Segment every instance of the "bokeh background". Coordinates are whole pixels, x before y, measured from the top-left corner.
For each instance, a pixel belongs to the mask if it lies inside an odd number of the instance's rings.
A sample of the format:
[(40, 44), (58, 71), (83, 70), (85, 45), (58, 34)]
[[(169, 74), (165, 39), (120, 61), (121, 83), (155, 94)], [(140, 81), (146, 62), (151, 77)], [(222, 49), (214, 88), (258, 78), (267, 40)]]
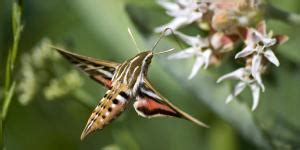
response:
[[(79, 138), (88, 117), (100, 98), (104, 95), (105, 88), (90, 79), (77, 71), (67, 62), (58, 56), (48, 45), (52, 44), (64, 47), (74, 52), (93, 57), (121, 62), (135, 55), (137, 51), (127, 32), (127, 27), (131, 28), (140, 48), (149, 50), (160, 35), (152, 33), (154, 27), (164, 24), (170, 19), (165, 14), (164, 10), (151, 0), (53, 0), (49, 1), (31, 0), (23, 2), (22, 23), (24, 27), (21, 36), (13, 78), (16, 82), (16, 89), (5, 119), (2, 123), (2, 145), (8, 150), (98, 149), (111, 150), (127, 149), (132, 150), (146, 149), (198, 150), (281, 149), (300, 149), (300, 91), (300, 56), (299, 43), (300, 28), (296, 25), (291, 25), (279, 20), (267, 19), (268, 27), (277, 33), (289, 35), (290, 40), (276, 50), (281, 64), (280, 68), (270, 67), (268, 73), (263, 77), (267, 89), (261, 96), (259, 106), (256, 111), (251, 112), (251, 95), (249, 91), (244, 93), (235, 101), (226, 106), (225, 99), (234, 85), (226, 82), (217, 86), (215, 82), (218, 77), (242, 65), (233, 61), (233, 56), (229, 56), (219, 67), (210, 67), (207, 71), (203, 71), (191, 80), (186, 80), (194, 61), (170, 61), (166, 59), (167, 55), (162, 55), (155, 57), (149, 71), (149, 77), (159, 91), (173, 103), (192, 115), (210, 125), (210, 129), (201, 128), (183, 120), (171, 118), (161, 118), (147, 119), (139, 117), (131, 106), (119, 118), (103, 130), (92, 135), (81, 142)], [(13, 0), (0, 0), (0, 93), (1, 103), (4, 96), (4, 79), (6, 59), (13, 40), (11, 14)], [(270, 0), (269, 2), (279, 8), (291, 12), (300, 13), (300, 0)], [(160, 43), (157, 50), (162, 50), (173, 47), (180, 49), (172, 38), (167, 38)], [(196, 32), (195, 28), (190, 27), (185, 32)]]

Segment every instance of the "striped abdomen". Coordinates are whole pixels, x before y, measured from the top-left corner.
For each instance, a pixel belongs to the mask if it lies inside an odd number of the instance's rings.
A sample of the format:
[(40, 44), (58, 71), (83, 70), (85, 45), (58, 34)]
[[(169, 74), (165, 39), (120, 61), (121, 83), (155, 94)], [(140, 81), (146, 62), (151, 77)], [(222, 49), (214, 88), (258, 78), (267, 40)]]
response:
[(101, 129), (105, 127), (104, 126), (108, 124), (122, 113), (126, 107), (129, 101), (129, 92), (124, 91), (116, 89), (117, 90), (111, 89), (113, 90), (108, 90), (104, 96), (96, 107), (88, 120), (87, 124), (83, 132), (82, 131), (81, 139), (82, 139), (87, 135), (97, 129)]

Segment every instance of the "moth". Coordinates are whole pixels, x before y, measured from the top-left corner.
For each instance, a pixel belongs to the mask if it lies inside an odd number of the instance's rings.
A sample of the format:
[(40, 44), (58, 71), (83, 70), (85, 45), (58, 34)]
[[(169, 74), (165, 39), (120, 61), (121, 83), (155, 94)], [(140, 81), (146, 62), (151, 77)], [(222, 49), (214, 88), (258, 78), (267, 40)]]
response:
[[(69, 52), (63, 49), (51, 46), (55, 49), (63, 56), (80, 70), (86, 73), (91, 78), (103, 85), (108, 89), (105, 94), (91, 114), (83, 131), (80, 137), (82, 141), (89, 134), (98, 129), (102, 129), (123, 112), (132, 99), (136, 99), (133, 105), (136, 111), (140, 116), (148, 118), (162, 116), (168, 116), (182, 118), (204, 127), (208, 127), (207, 125), (191, 116), (175, 106), (160, 94), (152, 85), (147, 76), (148, 69), (151, 63), (153, 56), (160, 53), (154, 53), (154, 49), (138, 53), (138, 54), (122, 63), (112, 62), (113, 61), (100, 60), (93, 58), (84, 56)], [(130, 36), (132, 35), (129, 29)]]

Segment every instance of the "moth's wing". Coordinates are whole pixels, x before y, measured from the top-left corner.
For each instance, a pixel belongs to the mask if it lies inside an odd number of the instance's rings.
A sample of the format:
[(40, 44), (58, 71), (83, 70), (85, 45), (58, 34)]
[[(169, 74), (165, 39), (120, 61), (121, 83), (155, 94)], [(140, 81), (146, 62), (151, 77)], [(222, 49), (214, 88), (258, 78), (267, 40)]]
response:
[(151, 117), (164, 116), (169, 116), (181, 118), (185, 119), (197, 124), (198, 125), (208, 128), (209, 126), (195, 118), (186, 113), (175, 106), (154, 89), (150, 82), (146, 79), (145, 78), (145, 82), (141, 85), (140, 89), (136, 98), (137, 101), (134, 103), (134, 107), (138, 114), (144, 117), (151, 118)]
[(90, 77), (91, 78), (107, 87), (108, 88), (110, 89), (111, 87), (111, 80), (114, 74), (116, 69), (119, 64), (114, 62), (99, 60), (94, 58), (83, 56), (73, 53), (67, 51), (63, 49), (52, 46), (52, 48), (56, 49), (57, 51), (69, 61), (80, 70), (89, 75)]

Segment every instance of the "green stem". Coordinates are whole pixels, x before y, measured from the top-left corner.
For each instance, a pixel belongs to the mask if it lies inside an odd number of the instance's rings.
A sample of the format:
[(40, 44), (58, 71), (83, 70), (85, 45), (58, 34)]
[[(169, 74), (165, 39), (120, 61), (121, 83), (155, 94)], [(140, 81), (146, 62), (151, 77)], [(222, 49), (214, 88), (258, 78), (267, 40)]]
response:
[(11, 84), (12, 73), (13, 73), (15, 61), (16, 59), (19, 42), (20, 37), (23, 27), (21, 24), (22, 4), (22, 0), (17, 1), (19, 2), (14, 1), (13, 3), (12, 10), (12, 18), (13, 38), (13, 43), (12, 47), (9, 51), (6, 63), (5, 73), (4, 98), (2, 103), (1, 118), (1, 130), (0, 134), (1, 138), (0, 139), (0, 143), (1, 149), (6, 149), (2, 147), (4, 147), (3, 136), (4, 122), (8, 112), (9, 108), (15, 89), (16, 82), (15, 81)]
[(14, 89), (13, 85), (11, 85), (11, 79), (14, 68), (15, 61), (16, 59), (20, 36), (22, 31), (23, 27), (21, 24), (21, 9), (22, 11), (21, 4), (23, 2), (19, 1), (18, 2), (14, 2), (12, 8), (12, 18), (13, 38), (13, 43), (12, 47), (9, 52), (6, 64), (5, 81), (5, 87), (4, 98), (2, 108), (2, 117), (4, 116), (4, 118), (2, 118), (2, 121), (5, 119), (6, 114), (9, 107), (9, 103), (11, 102), (10, 98), (13, 96), (9, 94), (12, 94)]
[(7, 59), (6, 63), (5, 74), (5, 85), (4, 92), (5, 90), (4, 95), (4, 100), (8, 92), (10, 84), (11, 72), (10, 68), (11, 58), (11, 50), (10, 52), (9, 50)]
[(13, 82), (13, 83), (8, 92), (3, 103), (2, 113), (1, 115), (3, 116), (1, 116), (3, 120), (2, 124), (3, 123), (6, 117), (8, 110), (9, 107), (11, 102), (12, 98), (15, 88), (16, 82)]
[(300, 14), (293, 13), (287, 12), (278, 8), (277, 8), (274, 6), (268, 3), (268, 4), (263, 5), (262, 7), (264, 8), (265, 12), (265, 13), (268, 17), (282, 21), (292, 25), (300, 25)]

